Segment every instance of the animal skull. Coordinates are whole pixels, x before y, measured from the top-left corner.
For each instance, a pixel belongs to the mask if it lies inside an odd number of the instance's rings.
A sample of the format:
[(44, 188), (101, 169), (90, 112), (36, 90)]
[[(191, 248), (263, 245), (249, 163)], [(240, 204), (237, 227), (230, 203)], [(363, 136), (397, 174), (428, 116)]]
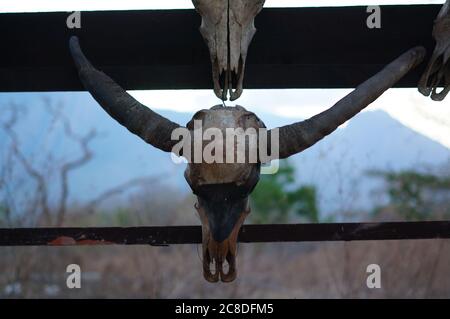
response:
[[(442, 101), (446, 96), (450, 90), (450, 0), (447, 0), (441, 9), (435, 21), (433, 31), (433, 36), (436, 42), (436, 45), (430, 61), (426, 69), (419, 82), (419, 90), (424, 96), (429, 96), (431, 92), (431, 99), (437, 101)], [(437, 87), (443, 85), (443, 88), (441, 92), (437, 93)]]
[[(239, 230), (250, 210), (249, 203), (249, 196), (259, 180), (261, 161), (251, 162), (246, 160), (242, 163), (225, 163), (189, 162), (185, 177), (197, 198), (196, 206), (201, 219), (203, 235), (203, 271), (205, 279), (211, 282), (223, 281), (228, 282), (236, 279), (236, 250)], [(313, 145), (351, 118), (376, 99), (386, 90), (392, 86), (422, 60), (426, 51), (419, 46), (406, 52), (329, 109), (307, 120), (267, 131), (270, 140), (276, 129), (279, 137), (278, 144), (279, 151), (278, 158), (282, 159), (298, 153)], [(160, 150), (181, 154), (174, 148), (180, 141), (172, 139), (172, 133), (181, 126), (168, 120), (138, 102), (103, 72), (96, 70), (82, 53), (77, 37), (70, 39), (70, 50), (79, 74), (80, 79), (84, 86), (107, 113), (130, 131)], [(192, 121), (199, 120), (205, 128), (216, 128), (221, 131), (231, 128), (265, 128), (263, 124), (254, 113), (250, 112), (239, 106), (233, 107), (214, 106), (210, 109), (197, 112), (185, 128), (190, 131), (195, 130)], [(229, 267), (228, 273), (223, 270), (223, 265), (226, 260)], [(234, 146), (230, 149), (226, 148), (226, 152), (237, 152)], [(210, 271), (211, 263), (215, 264), (215, 272)]]
[[(259, 180), (260, 163), (251, 163), (247, 160), (243, 163), (227, 163), (225, 159), (227, 152), (238, 153), (237, 146), (234, 142), (230, 148), (225, 148), (222, 156), (223, 160), (219, 163), (193, 163), (191, 160), (185, 172), (185, 177), (197, 198), (196, 208), (200, 216), (203, 227), (203, 272), (206, 279), (211, 282), (216, 282), (220, 279), (224, 282), (230, 282), (236, 278), (236, 247), (239, 230), (250, 210), (248, 197)], [(257, 129), (265, 127), (255, 114), (240, 106), (232, 107), (225, 107), (218, 105), (208, 110), (202, 110), (196, 113), (187, 125), (188, 130), (194, 130), (193, 121), (201, 121), (202, 130), (217, 129), (224, 133), (226, 129), (242, 128), (244, 130), (251, 128)], [(229, 271), (225, 273), (222, 266), (227, 260)], [(211, 264), (215, 264), (215, 274), (211, 270)], [(224, 147), (226, 142), (221, 138), (221, 142)]]
[(214, 91), (217, 97), (223, 100), (227, 100), (229, 93), (231, 101), (238, 99), (241, 95), (243, 90), (243, 81), (245, 65), (248, 48), (256, 31), (254, 24), (254, 20), (257, 14), (262, 10), (265, 0), (193, 0), (193, 4), (202, 18), (202, 22), (200, 27), (200, 31), (209, 48), (211, 60), (214, 85)]

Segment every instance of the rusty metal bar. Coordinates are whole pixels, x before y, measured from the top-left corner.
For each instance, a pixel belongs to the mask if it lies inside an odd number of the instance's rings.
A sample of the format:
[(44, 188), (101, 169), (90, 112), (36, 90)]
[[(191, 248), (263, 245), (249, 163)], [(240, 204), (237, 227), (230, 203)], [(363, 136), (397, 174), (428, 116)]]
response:
[[(426, 239), (450, 238), (450, 221), (426, 221), (422, 222), (395, 222), (373, 223), (334, 223), (312, 224), (282, 224), (260, 225), (244, 225), (240, 232), (239, 241), (244, 243), (269, 242), (297, 242), (322, 241), (387, 240)], [(201, 226), (174, 226), (162, 227), (135, 227), (123, 228), (117, 227), (95, 228), (24, 228), (0, 229), (0, 246), (61, 246), (84, 245), (146, 245), (161, 246), (177, 244), (196, 244), (201, 243)]]

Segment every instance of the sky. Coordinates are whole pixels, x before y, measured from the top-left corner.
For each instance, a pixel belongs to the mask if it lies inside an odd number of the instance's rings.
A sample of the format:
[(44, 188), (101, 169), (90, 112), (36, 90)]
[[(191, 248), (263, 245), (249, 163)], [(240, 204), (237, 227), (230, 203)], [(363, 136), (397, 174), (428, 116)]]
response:
[[(445, 146), (450, 149), (450, 96), (442, 102), (436, 102), (420, 94), (415, 88), (412, 89), (390, 89), (363, 111), (368, 112), (378, 110), (384, 111), (404, 125), (425, 136)], [(352, 90), (350, 89), (329, 89), (325, 90), (321, 89), (250, 90), (246, 89), (240, 99), (235, 102), (256, 113), (272, 114), (293, 119), (306, 119), (330, 107)], [(156, 91), (132, 91), (131, 94), (142, 103), (154, 109), (164, 109), (182, 112), (192, 112), (221, 103), (211, 91), (205, 90)], [(227, 106), (236, 104), (227, 102)]]
[[(450, 96), (442, 102), (434, 102), (418, 93), (417, 89), (391, 89), (364, 111), (382, 110), (406, 126), (450, 148)], [(243, 95), (236, 103), (241, 105), (256, 113), (261, 112), (296, 119), (309, 117), (331, 106), (351, 90), (336, 89), (320, 90), (288, 89), (290, 90), (245, 90)], [(72, 11), (79, 10), (170, 9), (177, 8), (194, 8), (190, 0), (93, 0), (0, 0), (0, 12)], [(220, 103), (211, 90), (181, 90), (179, 91), (137, 91), (131, 92), (138, 100), (154, 109), (164, 109), (185, 112), (193, 112), (202, 108), (207, 108)], [(317, 0), (313, 1), (299, 0), (266, 0), (265, 7), (335, 6), (399, 4), (442, 4), (444, 0), (379, 0), (375, 1), (367, 0)]]
[[(188, 0), (89, 0), (0, 0), (0, 12), (35, 12), (39, 11), (44, 12), (50, 11), (101, 10), (125, 10), (156, 9), (193, 8), (192, 2)], [(440, 4), (444, 2), (443, 0), (266, 0), (265, 7), (295, 7), (318, 6), (342, 6), (365, 5), (407, 4)]]

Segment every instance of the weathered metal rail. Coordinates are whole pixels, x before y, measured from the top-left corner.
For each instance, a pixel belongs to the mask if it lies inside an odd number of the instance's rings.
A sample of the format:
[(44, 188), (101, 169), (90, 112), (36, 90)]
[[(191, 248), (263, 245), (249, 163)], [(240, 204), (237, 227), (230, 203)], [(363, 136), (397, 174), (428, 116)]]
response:
[[(426, 221), (422, 222), (394, 222), (372, 223), (334, 223), (312, 224), (282, 224), (260, 225), (244, 225), (239, 235), (239, 241), (245, 243), (278, 242), (342, 241), (381, 240), (393, 240), (450, 238), (450, 221)], [(196, 244), (201, 243), (201, 226), (162, 226), (160, 227), (135, 227), (123, 228), (117, 227), (95, 228), (26, 228), (0, 229), (0, 246), (62, 246), (85, 245), (148, 245), (161, 246), (179, 244)]]

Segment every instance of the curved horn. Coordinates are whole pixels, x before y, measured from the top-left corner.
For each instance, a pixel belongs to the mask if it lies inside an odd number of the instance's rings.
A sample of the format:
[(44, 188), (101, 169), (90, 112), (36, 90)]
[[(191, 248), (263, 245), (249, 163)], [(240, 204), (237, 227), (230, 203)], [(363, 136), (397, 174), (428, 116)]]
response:
[(70, 50), (78, 71), (80, 79), (85, 88), (108, 114), (134, 134), (140, 137), (146, 142), (163, 151), (171, 152), (172, 148), (178, 141), (171, 140), (171, 134), (173, 130), (181, 126), (174, 123), (154, 112), (150, 109), (137, 101), (109, 77), (105, 74), (95, 69), (85, 56), (80, 47), (78, 38), (74, 36), (70, 40)]
[(416, 47), (408, 51), (389, 64), (378, 73), (360, 85), (353, 91), (327, 110), (307, 120), (278, 128), (279, 130), (279, 159), (286, 158), (302, 151), (313, 145), (332, 132), (375, 100), (391, 87), (407, 73), (421, 62), (425, 56), (426, 52), (423, 47)]

